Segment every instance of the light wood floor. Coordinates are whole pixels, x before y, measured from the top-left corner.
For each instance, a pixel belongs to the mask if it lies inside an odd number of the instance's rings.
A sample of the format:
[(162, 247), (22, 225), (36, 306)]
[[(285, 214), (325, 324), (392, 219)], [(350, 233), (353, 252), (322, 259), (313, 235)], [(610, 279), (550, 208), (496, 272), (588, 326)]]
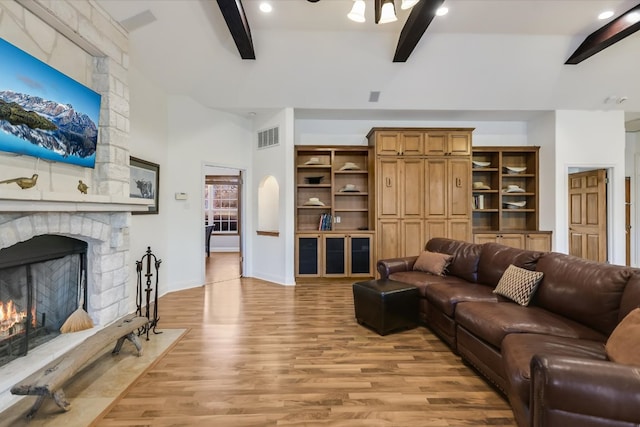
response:
[(209, 257), (205, 257), (205, 284), (215, 283), (240, 278), (239, 252), (212, 252)]
[(442, 342), (423, 327), (382, 337), (356, 323), (354, 319), (351, 283), (309, 284), (287, 287), (252, 279), (235, 279), (169, 294), (159, 300), (160, 328), (190, 328), (184, 337), (144, 375), (137, 380), (102, 419), (95, 420), (95, 426), (275, 426), (285, 425), (308, 426), (469, 426), (475, 425), (515, 426), (511, 411), (505, 400), (459, 360)]

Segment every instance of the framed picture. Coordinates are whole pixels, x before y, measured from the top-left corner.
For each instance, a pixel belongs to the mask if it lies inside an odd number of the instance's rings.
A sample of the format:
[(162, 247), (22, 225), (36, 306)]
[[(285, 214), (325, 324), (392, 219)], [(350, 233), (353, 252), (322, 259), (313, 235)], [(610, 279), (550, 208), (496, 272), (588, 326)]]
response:
[(159, 210), (159, 165), (154, 163), (139, 159), (134, 157), (130, 157), (130, 198), (140, 198), (153, 200), (154, 204), (149, 207), (148, 211), (135, 211), (131, 214), (158, 214)]

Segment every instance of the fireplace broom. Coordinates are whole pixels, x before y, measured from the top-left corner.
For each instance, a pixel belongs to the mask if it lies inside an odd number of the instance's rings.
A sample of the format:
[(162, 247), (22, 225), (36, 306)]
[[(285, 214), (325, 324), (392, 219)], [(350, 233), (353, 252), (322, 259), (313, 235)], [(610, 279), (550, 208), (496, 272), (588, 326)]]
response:
[(80, 291), (78, 301), (78, 307), (66, 320), (60, 328), (60, 332), (63, 333), (76, 332), (92, 328), (94, 325), (91, 318), (83, 308), (84, 291), (85, 275), (84, 271), (82, 271)]

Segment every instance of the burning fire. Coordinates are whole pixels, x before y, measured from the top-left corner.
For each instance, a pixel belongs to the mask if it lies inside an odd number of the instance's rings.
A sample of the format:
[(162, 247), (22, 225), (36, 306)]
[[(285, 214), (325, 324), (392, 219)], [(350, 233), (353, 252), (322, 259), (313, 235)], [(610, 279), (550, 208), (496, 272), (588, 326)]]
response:
[[(9, 331), (16, 325), (22, 326), (27, 318), (27, 311), (18, 311), (13, 301), (10, 300), (6, 303), (0, 301), (0, 334), (5, 336), (5, 332)], [(32, 311), (32, 318), (35, 323), (35, 307)], [(19, 332), (18, 330), (13, 333)]]

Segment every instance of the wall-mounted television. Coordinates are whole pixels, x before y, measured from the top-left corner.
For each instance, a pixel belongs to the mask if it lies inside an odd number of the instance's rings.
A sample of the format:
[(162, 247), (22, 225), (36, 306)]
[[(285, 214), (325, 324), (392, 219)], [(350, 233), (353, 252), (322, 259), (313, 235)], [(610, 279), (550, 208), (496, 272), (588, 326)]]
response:
[(49, 160), (93, 168), (95, 163), (101, 95), (0, 38), (0, 151), (22, 154)]

